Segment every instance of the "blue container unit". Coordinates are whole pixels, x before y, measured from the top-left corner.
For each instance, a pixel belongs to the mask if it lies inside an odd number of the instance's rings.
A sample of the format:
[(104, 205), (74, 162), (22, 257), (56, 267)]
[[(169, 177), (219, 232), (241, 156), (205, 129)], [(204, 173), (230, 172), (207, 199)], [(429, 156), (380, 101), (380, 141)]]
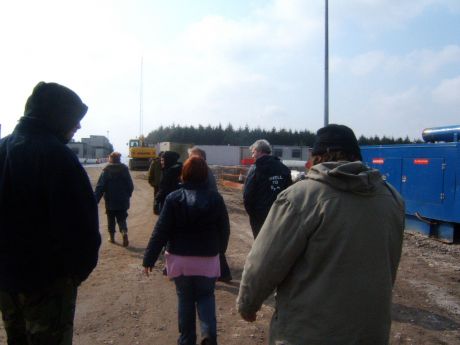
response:
[[(380, 170), (385, 180), (395, 187), (402, 195), (406, 203), (406, 229), (414, 230), (449, 243), (460, 241), (460, 142), (439, 142), (433, 143), (395, 145), (367, 146), (361, 147), (364, 162), (370, 167)], [(440, 130), (441, 138), (430, 132), (429, 141), (447, 140), (445, 138), (454, 138), (453, 133), (447, 134), (445, 130)], [(460, 139), (460, 126), (452, 126), (448, 128), (456, 128), (455, 140)]]

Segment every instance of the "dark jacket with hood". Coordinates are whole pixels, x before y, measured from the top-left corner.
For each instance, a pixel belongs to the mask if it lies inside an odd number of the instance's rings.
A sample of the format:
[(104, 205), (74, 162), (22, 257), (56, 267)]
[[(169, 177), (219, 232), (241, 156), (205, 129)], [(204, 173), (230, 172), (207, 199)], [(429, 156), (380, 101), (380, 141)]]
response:
[(217, 191), (210, 190), (204, 182), (200, 185), (194, 184), (184, 184), (180, 189), (173, 192), (168, 195), (161, 213), (153, 232), (145, 253), (143, 263), (144, 267), (153, 267), (163, 247), (167, 245), (167, 251), (175, 255), (190, 256), (214, 256), (227, 250), (230, 228), (227, 210), (222, 197)]
[(255, 164), (250, 168), (245, 182), (243, 198), (246, 211), (251, 216), (257, 215), (265, 218), (269, 211), (278, 194), (292, 184), (291, 174), (289, 168), (284, 165), (277, 156), (265, 155), (256, 160)]
[(98, 180), (95, 190), (96, 201), (99, 202), (103, 195), (104, 197), (106, 210), (128, 210), (130, 206), (130, 198), (134, 189), (133, 183), (127, 166), (121, 163), (109, 163), (103, 170)]
[(97, 264), (100, 241), (97, 207), (88, 176), (75, 155), (66, 145), (70, 135), (88, 109), (74, 92), (58, 84), (41, 82), (34, 89), (26, 104), (24, 117), (21, 118), (13, 133), (0, 141), (0, 289), (13, 292), (31, 291), (51, 283), (58, 277), (71, 276), (81, 281), (85, 280)]
[(155, 198), (157, 204), (160, 205), (160, 211), (163, 206), (165, 200), (168, 194), (178, 189), (180, 181), (180, 177), (182, 170), (182, 164), (179, 162), (177, 162), (179, 158), (179, 154), (175, 152), (171, 151), (164, 152), (162, 157), (164, 160), (164, 166), (162, 169), (162, 174), (159, 186), (158, 192)]

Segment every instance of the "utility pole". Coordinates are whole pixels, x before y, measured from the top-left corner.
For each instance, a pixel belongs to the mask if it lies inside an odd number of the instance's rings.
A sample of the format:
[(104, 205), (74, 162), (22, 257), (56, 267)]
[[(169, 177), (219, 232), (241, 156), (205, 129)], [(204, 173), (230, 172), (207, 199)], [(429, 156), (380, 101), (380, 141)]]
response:
[(140, 79), (140, 93), (139, 118), (139, 136), (143, 135), (143, 57), (141, 57)]
[(329, 43), (328, 34), (328, 0), (325, 0), (325, 65), (324, 88), (325, 86), (324, 93), (324, 126), (327, 126), (329, 123), (329, 51), (328, 47)]

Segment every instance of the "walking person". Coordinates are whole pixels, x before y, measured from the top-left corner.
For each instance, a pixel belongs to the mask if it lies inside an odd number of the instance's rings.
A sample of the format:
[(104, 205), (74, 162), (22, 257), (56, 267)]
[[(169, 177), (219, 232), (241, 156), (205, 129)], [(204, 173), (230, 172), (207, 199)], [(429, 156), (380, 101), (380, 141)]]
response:
[(165, 151), (160, 159), (161, 169), (161, 177), (158, 189), (158, 192), (155, 198), (155, 202), (157, 205), (158, 213), (161, 212), (161, 209), (168, 194), (175, 190), (179, 188), (180, 178), (182, 168), (182, 164), (178, 162), (179, 156), (178, 152), (170, 151)]
[(80, 127), (80, 122), (87, 111), (87, 107), (75, 92), (59, 84), (39, 82), (26, 102), (24, 114), (12, 134), (0, 140), (0, 308), (6, 332), (8, 345), (72, 345), (73, 325), (78, 286), (86, 280), (97, 264), (100, 241), (97, 207), (89, 179), (77, 157), (66, 145)]
[(115, 243), (115, 238), (116, 224), (118, 224), (119, 230), (122, 235), (122, 243), (125, 248), (129, 245), (127, 221), (128, 214), (128, 210), (130, 206), (130, 201), (134, 188), (133, 182), (127, 166), (121, 162), (121, 154), (118, 152), (112, 152), (109, 156), (109, 163), (103, 170), (98, 180), (95, 190), (95, 196), (98, 203), (104, 195), (109, 237), (109, 243)]
[(354, 344), (373, 345), (388, 345), (391, 322), (391, 309), (392, 291), (401, 254), (403, 236), (405, 212), (403, 199), (394, 188), (384, 181), (378, 170), (370, 169), (361, 162), (361, 152), (352, 129), (342, 125), (328, 125), (318, 131), (312, 153), (313, 165), (304, 180), (283, 191), (275, 202), (248, 256), (244, 267), (237, 304), (239, 312), (244, 320), (252, 322), (265, 299), (276, 289), (276, 307), (270, 327), (269, 345), (321, 344), (342, 345)]
[(220, 194), (207, 188), (207, 182), (208, 166), (203, 159), (191, 156), (184, 164), (182, 175), (183, 184), (181, 188), (168, 195), (147, 247), (143, 261), (144, 271), (147, 276), (152, 270), (163, 247), (166, 247), (165, 257), (168, 277), (174, 280), (178, 299), (178, 319), (180, 335), (178, 341), (178, 345), (196, 345), (196, 315), (198, 311), (202, 338), (201, 345), (217, 345), (216, 313), (214, 292), (216, 280), (220, 275), (219, 252), (225, 252), (228, 242), (230, 228), (228, 215), (224, 201)]
[[(194, 146), (188, 150), (188, 154), (190, 158), (191, 157), (194, 156), (199, 157), (206, 161), (206, 152), (198, 146)], [(217, 191), (218, 191), (217, 184), (215, 177), (212, 171), (208, 166), (207, 187), (212, 190)]]
[(164, 152), (160, 152), (158, 156), (158, 157), (154, 158), (151, 163), (149, 167), (148, 176), (148, 183), (152, 186), (154, 190), (153, 205), (153, 213), (156, 215), (160, 214), (159, 213), (159, 206), (156, 201), (156, 197), (158, 193), (160, 184), (162, 171), (161, 162), (161, 158)]
[[(221, 275), (217, 280), (226, 283), (230, 283), (232, 279), (231, 271), (226, 258), (225, 252), (219, 253)], [(207, 188), (214, 191), (218, 191), (216, 180), (212, 171), (208, 166), (207, 184)], [(198, 146), (194, 146), (188, 150), (189, 157), (195, 156), (201, 158), (206, 161), (206, 152)]]
[(244, 187), (243, 196), (245, 208), (249, 216), (250, 223), (254, 238), (256, 238), (268, 214), (273, 203), (279, 193), (291, 185), (292, 181), (290, 169), (283, 164), (277, 157), (271, 155), (271, 146), (267, 140), (262, 139), (257, 141), (249, 147), (256, 162), (251, 167), (248, 172)]

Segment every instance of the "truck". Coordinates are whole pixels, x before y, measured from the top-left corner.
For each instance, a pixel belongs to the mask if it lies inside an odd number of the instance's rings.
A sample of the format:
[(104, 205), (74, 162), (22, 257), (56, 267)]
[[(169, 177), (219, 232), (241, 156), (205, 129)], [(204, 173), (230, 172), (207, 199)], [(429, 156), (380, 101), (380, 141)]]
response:
[(139, 136), (139, 138), (134, 139), (130, 139), (128, 144), (129, 146), (129, 161), (128, 165), (130, 170), (134, 170), (147, 171), (149, 168), (151, 160), (157, 158), (156, 148), (147, 145), (143, 136)]
[(444, 126), (424, 129), (422, 136), (425, 142), (411, 144), (366, 146), (361, 147), (363, 162), (370, 167), (377, 169), (382, 173), (384, 179), (397, 189), (404, 199), (406, 206), (406, 229), (412, 230), (448, 243), (459, 243), (460, 237), (460, 126)]
[(159, 145), (158, 143), (160, 152), (169, 151), (173, 151), (178, 153), (180, 157), (179, 158), (179, 162), (184, 162), (188, 157), (188, 149), (192, 148), (195, 145), (191, 143), (187, 143), (165, 142), (160, 142)]

